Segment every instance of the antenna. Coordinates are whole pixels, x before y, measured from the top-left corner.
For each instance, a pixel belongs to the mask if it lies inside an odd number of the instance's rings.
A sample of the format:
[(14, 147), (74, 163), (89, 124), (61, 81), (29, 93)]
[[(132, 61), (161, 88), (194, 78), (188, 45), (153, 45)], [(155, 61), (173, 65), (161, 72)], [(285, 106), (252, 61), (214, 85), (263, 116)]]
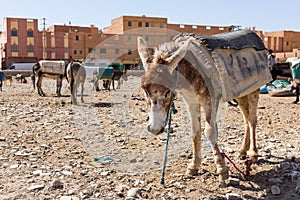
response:
[(46, 19), (45, 18), (41, 19), (43, 20), (43, 24), (42, 22), (43, 28), (42, 33), (43, 47), (43, 60), (45, 60), (46, 56)]

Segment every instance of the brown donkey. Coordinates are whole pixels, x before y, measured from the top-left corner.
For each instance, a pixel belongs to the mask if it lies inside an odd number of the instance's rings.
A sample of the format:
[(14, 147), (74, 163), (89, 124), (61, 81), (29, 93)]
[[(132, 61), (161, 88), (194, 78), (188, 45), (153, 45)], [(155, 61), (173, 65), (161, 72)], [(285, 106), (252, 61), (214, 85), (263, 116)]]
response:
[(224, 185), (224, 180), (228, 179), (228, 168), (218, 147), (217, 140), (218, 133), (217, 129), (216, 120), (217, 113), (220, 100), (227, 101), (236, 98), (242, 111), (245, 124), (245, 134), (243, 143), (240, 152), (240, 158), (245, 159), (247, 155), (256, 163), (258, 157), (255, 136), (257, 117), (256, 113), (257, 109), (259, 94), (258, 88), (272, 79), (267, 64), (267, 56), (265, 48), (262, 42), (256, 34), (247, 30), (243, 31), (217, 35), (212, 37), (190, 34), (182, 34), (176, 37), (173, 41), (163, 44), (156, 48), (152, 54), (148, 48), (146, 42), (143, 38), (138, 37), (138, 51), (145, 69), (145, 73), (141, 80), (141, 86), (144, 91), (149, 108), (149, 121), (146, 129), (151, 133), (156, 135), (162, 133), (166, 124), (166, 120), (171, 102), (176, 90), (183, 98), (188, 107), (191, 120), (193, 147), (193, 158), (187, 169), (187, 174), (195, 176), (198, 172), (201, 160), (201, 128), (200, 111), (202, 106), (205, 114), (205, 135), (211, 144), (217, 168), (217, 172), (220, 176), (221, 183)]

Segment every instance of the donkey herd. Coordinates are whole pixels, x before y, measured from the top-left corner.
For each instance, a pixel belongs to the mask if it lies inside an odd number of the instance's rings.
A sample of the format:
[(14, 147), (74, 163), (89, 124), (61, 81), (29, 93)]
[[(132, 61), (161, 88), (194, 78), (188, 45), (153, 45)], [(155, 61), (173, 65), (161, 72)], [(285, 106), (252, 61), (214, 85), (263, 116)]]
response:
[[(171, 41), (163, 44), (154, 49), (149, 49), (146, 42), (142, 37), (138, 37), (138, 52), (142, 61), (145, 71), (141, 81), (141, 87), (144, 91), (149, 110), (149, 122), (146, 129), (154, 135), (161, 134), (164, 130), (172, 101), (177, 93), (183, 97), (190, 113), (193, 147), (193, 157), (187, 169), (187, 173), (191, 175), (197, 174), (201, 161), (201, 137), (202, 133), (200, 121), (201, 117), (200, 110), (204, 109), (205, 129), (205, 134), (210, 143), (221, 182), (228, 178), (228, 170), (224, 156), (220, 150), (217, 141), (218, 132), (216, 118), (220, 101), (228, 101), (236, 99), (242, 112), (245, 124), (245, 133), (242, 145), (240, 149), (240, 159), (248, 157), (255, 163), (258, 158), (256, 143), (257, 108), (259, 95), (259, 87), (273, 80), (267, 64), (267, 51), (262, 41), (254, 32), (247, 30), (233, 32), (211, 36), (205, 36), (187, 33), (178, 35)], [(33, 67), (33, 83), (35, 88), (35, 77), (37, 77), (36, 87), (39, 95), (45, 96), (41, 86), (44, 77), (55, 79), (57, 83), (56, 94), (60, 97), (63, 77), (67, 79), (71, 94), (71, 103), (77, 104), (76, 97), (77, 89), (81, 84), (81, 101), (83, 102), (84, 83), (86, 78), (86, 71), (82, 63), (73, 59), (67, 66), (64, 62), (56, 61), (41, 61)]]
[[(80, 91), (81, 99), (82, 104), (84, 101), (83, 97), (85, 80), (86, 80), (86, 70), (82, 62), (78, 60), (71, 59), (71, 60), (68, 64), (64, 61), (42, 60), (35, 64), (32, 69), (32, 73), (31, 78), (34, 90), (37, 89), (39, 96), (46, 96), (42, 88), (42, 82), (45, 77), (51, 79), (56, 80), (56, 94), (59, 98), (61, 95), (61, 91), (63, 79), (66, 79), (67, 81), (71, 96), (71, 103), (75, 105), (77, 104), (77, 92), (78, 88), (82, 90)], [(112, 80), (107, 81), (105, 89), (110, 88), (110, 85), (113, 85), (114, 90), (114, 80), (120, 81), (121, 76), (126, 76), (125, 71), (120, 72), (119, 70), (114, 70), (112, 74)], [(1, 70), (0, 73), (0, 89), (2, 90), (3, 81), (6, 81), (7, 77), (8, 77), (12, 80), (11, 76), (5, 76)], [(93, 76), (93, 82), (97, 81), (97, 85), (94, 84), (96, 91), (100, 91), (98, 85), (99, 77)], [(119, 89), (120, 85), (116, 88)], [(123, 79), (126, 80), (126, 78)]]

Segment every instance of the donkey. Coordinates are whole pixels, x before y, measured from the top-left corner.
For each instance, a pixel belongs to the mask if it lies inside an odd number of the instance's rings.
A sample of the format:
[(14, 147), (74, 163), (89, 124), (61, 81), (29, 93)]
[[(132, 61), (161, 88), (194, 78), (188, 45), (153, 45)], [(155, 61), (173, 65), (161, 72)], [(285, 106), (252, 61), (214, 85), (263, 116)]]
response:
[(44, 77), (54, 79), (57, 81), (56, 95), (60, 98), (61, 94), (62, 81), (65, 76), (66, 65), (64, 61), (43, 61), (39, 61), (39, 62), (33, 66), (33, 74), (31, 77), (33, 84), (34, 90), (35, 88), (35, 78), (37, 75), (37, 81), (36, 85), (38, 92), (39, 96), (46, 96), (41, 87), (42, 81)]
[[(255, 137), (256, 133), (257, 115), (256, 116), (259, 94), (259, 87), (272, 79), (267, 64), (267, 56), (265, 48), (260, 38), (254, 33), (247, 30), (244, 30), (238, 33), (230, 33), (210, 37), (191, 34), (182, 34), (176, 37), (171, 42), (165, 43), (154, 49), (153, 53), (148, 49), (146, 41), (142, 37), (138, 37), (138, 51), (144, 67), (145, 72), (141, 80), (141, 88), (144, 90), (149, 110), (149, 119), (147, 127), (148, 132), (157, 135), (163, 132), (170, 107), (175, 92), (182, 96), (188, 108), (189, 114), (191, 118), (191, 125), (193, 145), (193, 157), (192, 161), (187, 168), (187, 174), (192, 175), (197, 175), (201, 161), (201, 118), (200, 111), (202, 106), (204, 111), (205, 127), (205, 134), (211, 145), (221, 184), (224, 185), (229, 175), (223, 154), (221, 153), (217, 143), (218, 129), (217, 131), (216, 119), (219, 103), (222, 98), (224, 102), (234, 99), (236, 99), (242, 112), (245, 123), (245, 136), (239, 154), (240, 159), (245, 159), (247, 154), (253, 162), (257, 162), (258, 156)], [(233, 90), (230, 80), (239, 85)]]
[(76, 61), (72, 61), (68, 64), (66, 72), (67, 76), (67, 81), (68, 81), (71, 93), (71, 103), (75, 105), (77, 105), (76, 95), (77, 93), (77, 89), (81, 84), (81, 100), (82, 104), (84, 101), (83, 99), (84, 85), (86, 77), (86, 71), (84, 67), (80, 62)]
[(116, 80), (118, 84), (117, 85), (116, 89), (120, 89), (121, 85), (123, 84), (123, 80), (126, 81), (128, 80), (127, 73), (126, 75), (126, 70), (114, 69), (113, 70), (111, 75), (109, 78), (105, 77), (101, 77), (102, 75), (103, 74), (99, 74), (99, 70), (97, 68), (93, 73), (93, 79), (94, 87), (96, 91), (100, 91), (99, 86), (99, 80), (102, 80), (103, 82), (103, 88), (106, 90), (110, 91), (110, 86), (112, 85), (113, 90), (115, 90), (115, 83), (114, 81)]

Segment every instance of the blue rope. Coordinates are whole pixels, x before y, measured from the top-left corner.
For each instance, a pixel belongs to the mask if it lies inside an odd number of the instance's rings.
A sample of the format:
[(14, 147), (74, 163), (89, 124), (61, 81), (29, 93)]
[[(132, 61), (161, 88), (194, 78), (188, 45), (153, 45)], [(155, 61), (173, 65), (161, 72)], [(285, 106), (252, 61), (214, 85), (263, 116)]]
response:
[[(167, 122), (168, 125), (167, 129), (166, 144), (164, 154), (164, 158), (162, 170), (162, 176), (160, 182), (160, 184), (164, 185), (164, 178), (166, 165), (167, 159), (168, 147), (170, 134), (171, 132), (171, 126), (172, 114), (174, 114), (178, 111), (175, 108), (173, 101), (174, 101), (175, 96), (173, 93), (172, 97), (168, 115)], [(175, 79), (174, 88), (174, 92), (177, 87), (178, 83), (178, 65), (175, 70), (176, 70)]]
[(166, 168), (167, 156), (168, 148), (169, 140), (171, 129), (171, 120), (174, 109), (174, 105), (173, 104), (170, 108), (169, 114), (168, 117), (168, 126), (167, 130), (166, 143), (164, 154), (164, 159), (162, 171), (162, 176), (160, 182), (163, 186), (164, 182), (165, 168)]

